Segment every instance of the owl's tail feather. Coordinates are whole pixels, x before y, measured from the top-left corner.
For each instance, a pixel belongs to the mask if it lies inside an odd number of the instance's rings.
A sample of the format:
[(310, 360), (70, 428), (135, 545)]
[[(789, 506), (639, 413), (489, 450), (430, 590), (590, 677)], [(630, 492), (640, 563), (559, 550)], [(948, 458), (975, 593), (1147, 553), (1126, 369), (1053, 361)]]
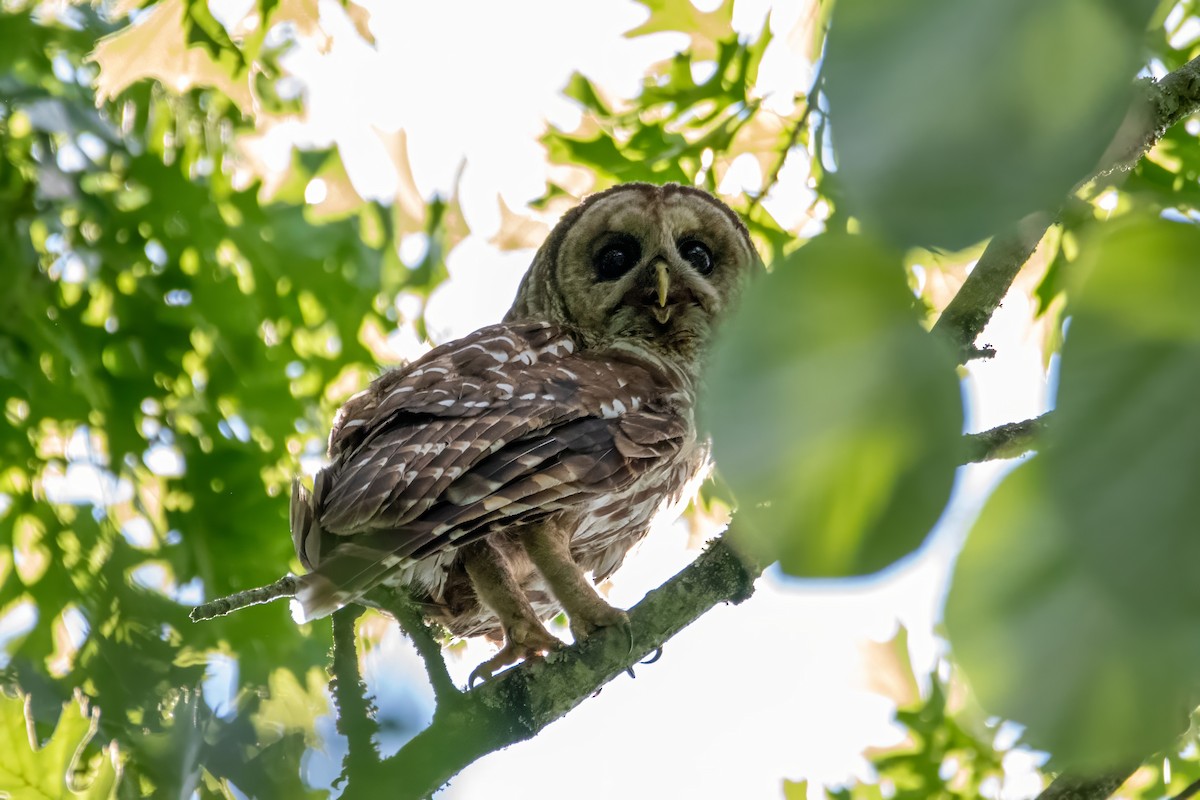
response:
[(403, 560), (395, 554), (395, 548), (387, 546), (389, 537), (383, 536), (361, 536), (359, 540), (380, 539), (367, 545), (359, 541), (343, 541), (334, 546), (313, 571), (297, 578), (296, 598), (303, 608), (306, 622), (326, 616), (347, 604), (354, 602), (380, 583), (390, 571)]
[(310, 571), (320, 561), (320, 550), (324, 532), (316, 520), (316, 511), (321, 501), (326, 486), (325, 474), (322, 472), (317, 475), (311, 493), (297, 478), (293, 478), (290, 508), (290, 527), (295, 551), (301, 562)]
[(325, 617), (347, 604), (358, 600), (383, 580), (386, 575), (409, 556), (422, 539), (398, 531), (369, 534), (363, 533), (348, 537), (327, 534), (317, 519), (328, 484), (327, 471), (317, 473), (311, 493), (297, 480), (293, 481), (290, 514), (290, 523), (294, 547), (300, 560), (310, 572), (297, 578), (295, 598), (301, 603), (306, 621)]

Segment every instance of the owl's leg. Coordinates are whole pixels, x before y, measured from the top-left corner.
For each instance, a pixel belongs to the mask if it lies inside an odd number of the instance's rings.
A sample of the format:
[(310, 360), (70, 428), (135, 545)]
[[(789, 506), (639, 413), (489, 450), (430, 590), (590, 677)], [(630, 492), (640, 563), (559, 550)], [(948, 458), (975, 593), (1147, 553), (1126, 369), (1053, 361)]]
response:
[(485, 539), (464, 549), (464, 565), (479, 600), (497, 615), (504, 632), (505, 644), (499, 653), (475, 669), (468, 680), (472, 686), (478, 678), (485, 680), (501, 667), (563, 647), (562, 642), (547, 631), (537, 616), (515, 576), (510, 562), (503, 550)]
[(570, 553), (570, 530), (553, 524), (534, 525), (524, 533), (521, 540), (531, 560), (545, 579), (550, 589), (567, 614), (572, 632), (577, 641), (582, 641), (601, 627), (619, 627), (629, 633), (629, 620), (625, 611), (612, 607), (598, 594)]

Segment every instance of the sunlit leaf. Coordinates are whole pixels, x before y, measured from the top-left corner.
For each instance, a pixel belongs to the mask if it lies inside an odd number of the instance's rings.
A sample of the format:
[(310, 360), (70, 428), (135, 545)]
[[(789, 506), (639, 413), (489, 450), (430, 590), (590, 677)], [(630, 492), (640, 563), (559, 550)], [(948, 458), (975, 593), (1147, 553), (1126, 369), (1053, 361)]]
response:
[(502, 197), (497, 196), (500, 214), (500, 225), (498, 231), (488, 242), (503, 250), (510, 250), (539, 247), (549, 232), (548, 226), (539, 220), (510, 209)]
[(667, 31), (679, 31), (687, 33), (691, 38), (691, 47), (701, 57), (711, 57), (715, 50), (715, 43), (732, 34), (733, 0), (722, 0), (721, 4), (710, 11), (701, 11), (688, 0), (636, 0), (639, 4), (645, 6), (650, 12), (649, 18), (643, 23), (625, 34), (629, 38)]
[(966, 4), (952, 0), (909, 0), (881, 5), (870, 0), (842, 0), (834, 10), (824, 66), (838, 170), (850, 212), (903, 243), (958, 248), (980, 240), (1027, 213), (1057, 206), (1072, 186), (1094, 168), (1130, 105), (1144, 24), (1155, 4), (1146, 0), (983, 0)]
[(24, 699), (0, 693), (0, 792), (12, 800), (40, 800), (44, 798), (87, 798), (95, 800), (114, 797), (121, 774), (116, 752), (110, 745), (95, 755), (84, 751), (96, 733), (98, 712), (89, 712), (83, 700), (78, 698), (65, 704), (55, 729), (49, 740), (42, 745), (31, 739), (32, 729)]
[(128, 87), (140, 80), (152, 78), (179, 92), (198, 86), (216, 87), (245, 111), (253, 108), (249, 74), (238, 69), (235, 59), (214, 60), (210, 50), (188, 46), (181, 21), (185, 12), (183, 0), (165, 0), (155, 6), (135, 25), (130, 26), (98, 42), (91, 56), (102, 67), (96, 79), (97, 101), (112, 100)]
[(887, 566), (919, 545), (940, 515), (953, 481), (962, 422), (960, 393), (951, 355), (919, 326), (899, 260), (858, 238), (828, 235), (810, 242), (753, 285), (724, 330), (713, 360), (704, 417), (713, 433), (716, 462), (739, 498), (738, 527), (754, 550), (796, 575), (827, 576), (869, 573)]

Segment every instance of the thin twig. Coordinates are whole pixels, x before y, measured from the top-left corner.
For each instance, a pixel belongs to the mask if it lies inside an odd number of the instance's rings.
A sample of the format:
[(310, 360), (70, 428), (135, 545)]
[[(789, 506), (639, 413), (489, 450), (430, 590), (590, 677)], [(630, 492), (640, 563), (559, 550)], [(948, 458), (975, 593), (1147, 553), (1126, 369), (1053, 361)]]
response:
[(379, 587), (368, 594), (369, 600), (390, 613), (412, 641), (425, 666), (428, 678), (433, 689), (439, 710), (448, 702), (452, 703), (462, 695), (449, 676), (442, 653), (442, 646), (414, 602), (400, 593), (385, 587)]
[(753, 210), (779, 181), (781, 172), (792, 149), (797, 143), (801, 133), (807, 124), (808, 119), (816, 104), (815, 100), (822, 80), (822, 73), (824, 62), (822, 61), (818, 66), (812, 83), (805, 97), (804, 104), (791, 129), (787, 143), (778, 152), (778, 159), (769, 173), (760, 190), (750, 198), (744, 215), (749, 216)]
[(194, 607), (189, 615), (192, 622), (197, 622), (223, 616), (240, 609), (254, 605), (266, 603), (280, 598), (293, 597), (296, 593), (298, 582), (296, 576), (288, 575), (269, 585), (238, 592)]

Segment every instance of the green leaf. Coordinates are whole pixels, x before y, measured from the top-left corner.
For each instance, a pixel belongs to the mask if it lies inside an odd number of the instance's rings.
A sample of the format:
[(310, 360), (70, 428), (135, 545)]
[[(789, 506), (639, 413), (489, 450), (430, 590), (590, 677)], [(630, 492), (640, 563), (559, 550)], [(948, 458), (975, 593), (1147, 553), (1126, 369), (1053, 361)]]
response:
[(689, 0), (637, 0), (638, 4), (647, 8), (651, 14), (645, 22), (624, 34), (628, 39), (660, 32), (679, 31), (692, 35), (694, 45), (698, 41), (713, 43), (732, 34), (733, 0), (723, 0), (717, 8), (707, 12), (701, 11)]
[(873, 0), (842, 0), (835, 9), (826, 50), (825, 72), (833, 139), (849, 212), (902, 243), (958, 249), (980, 240), (1028, 212), (1057, 206), (1073, 185), (1094, 168), (1131, 104), (1134, 76), (1141, 63), (1141, 35), (1154, 3), (1117, 0), (908, 0), (881, 5)]
[(712, 431), (716, 461), (739, 499), (738, 527), (757, 556), (780, 562), (787, 573), (809, 576), (835, 576), (869, 573), (884, 567), (917, 548), (939, 516), (953, 484), (962, 424), (960, 392), (951, 353), (919, 326), (900, 260), (860, 238), (827, 234), (807, 244), (750, 287), (737, 312), (722, 331), (713, 360), (704, 410), (705, 424)]
[(209, 8), (208, 0), (185, 0), (183, 26), (186, 33), (188, 46), (198, 45), (208, 50), (214, 61), (221, 62), (228, 54), (238, 66), (239, 73), (246, 66), (244, 57), (240, 50), (232, 40), (222, 24), (213, 16)]
[(121, 774), (113, 751), (107, 747), (100, 753), (88, 753), (86, 748), (96, 732), (99, 712), (89, 713), (83, 701), (77, 698), (65, 704), (53, 734), (45, 744), (39, 747), (31, 739), (25, 699), (0, 694), (0, 792), (12, 800), (37, 800), (72, 797), (97, 799), (113, 797)]
[(1196, 664), (1200, 658), (1200, 591), (1193, 574), (1200, 552), (1195, 523), (1200, 516), (1200, 405), (1200, 317), (1194, 312), (1200, 302), (1200, 229), (1159, 219), (1126, 223), (1090, 245), (1079, 266), (1091, 274), (1072, 307), (1073, 317), (1063, 355), (1060, 389), (1051, 440), (1041, 456), (1009, 477), (988, 503), (959, 560), (946, 614), (953, 646), (984, 706), (1027, 726), (1029, 742), (1050, 751), (1061, 764), (1086, 768), (1138, 760), (1166, 746), (1187, 727), (1187, 712), (1196, 705)]

